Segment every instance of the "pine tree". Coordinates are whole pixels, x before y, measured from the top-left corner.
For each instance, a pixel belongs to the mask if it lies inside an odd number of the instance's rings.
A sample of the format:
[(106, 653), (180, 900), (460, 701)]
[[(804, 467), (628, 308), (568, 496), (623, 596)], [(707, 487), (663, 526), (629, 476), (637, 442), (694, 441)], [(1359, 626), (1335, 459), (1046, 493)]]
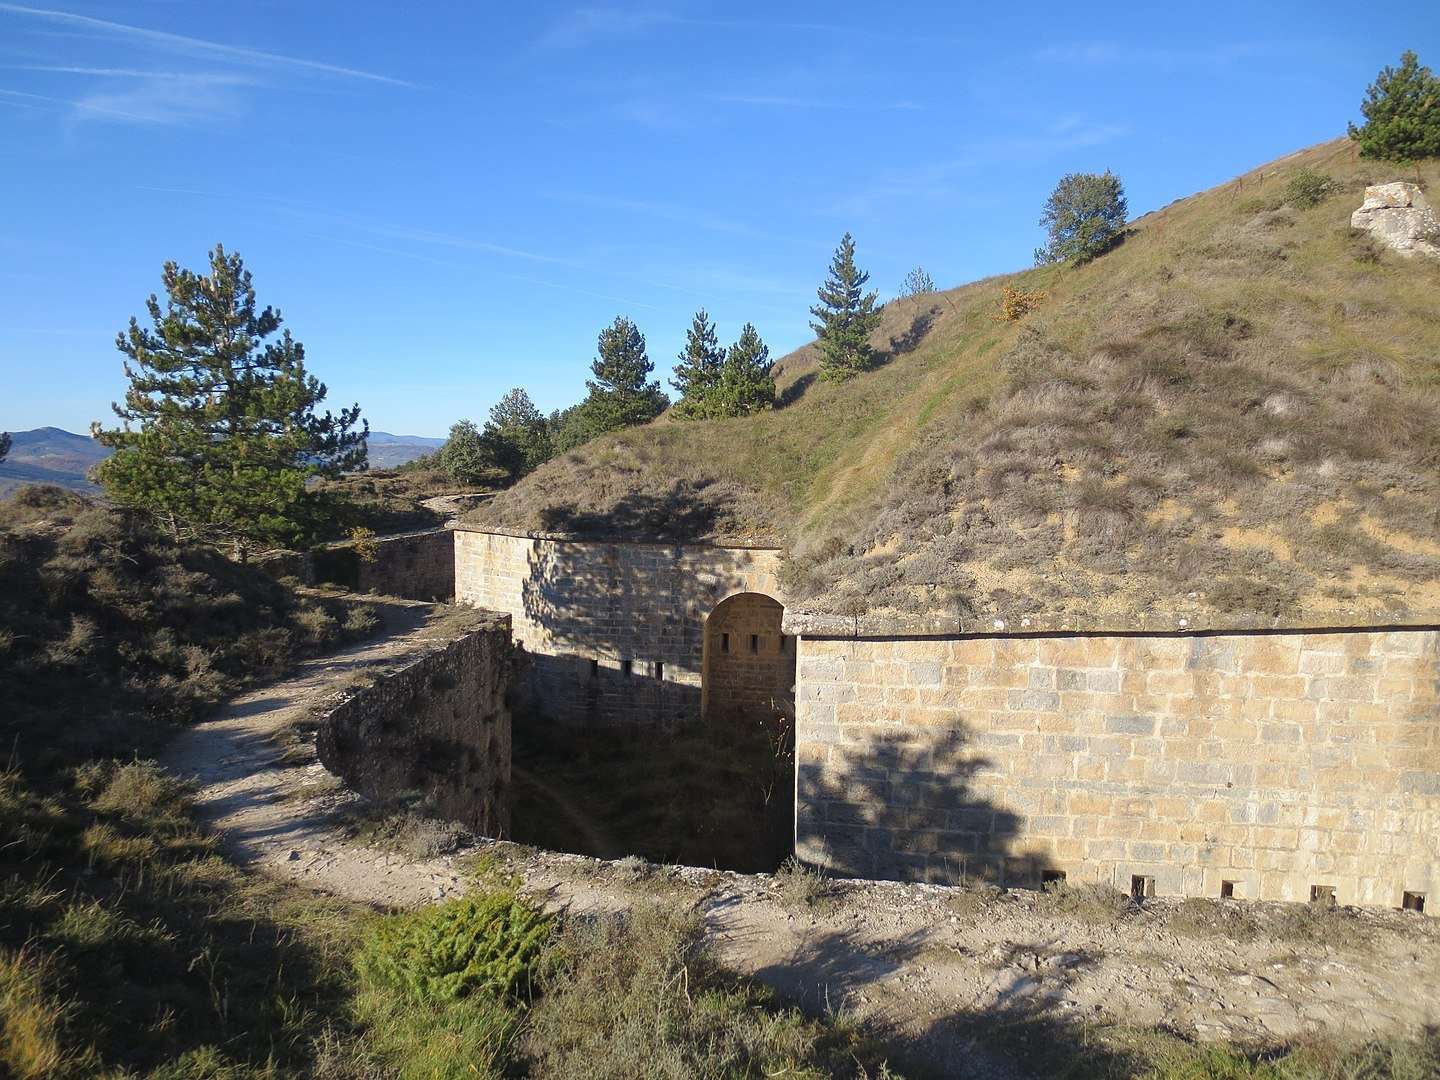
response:
[(923, 267), (917, 266), (906, 275), (899, 292), (900, 297), (911, 297), (933, 293), (936, 289), (932, 278)]
[(551, 442), (545, 419), (523, 388), (515, 388), (506, 393), (491, 410), (483, 435), (490, 448), (494, 463), (505, 472), (512, 482), (544, 463), (552, 454)]
[(1440, 155), (1440, 81), (1429, 68), (1419, 64), (1417, 55), (1411, 50), (1402, 55), (1400, 68), (1385, 67), (1369, 87), (1361, 111), (1367, 122), (1358, 129), (1353, 123), (1349, 125), (1349, 136), (1360, 143), (1360, 156), (1367, 158), (1409, 163)]
[(768, 350), (752, 324), (746, 323), (738, 339), (728, 350), (717, 384), (712, 393), (713, 400), (712, 415), (732, 417), (746, 415), (773, 408), (776, 390)]
[(240, 257), (217, 246), (209, 255), (210, 273), (205, 277), (167, 261), (161, 275), (167, 298), (164, 307), (153, 293), (146, 304), (153, 328), (142, 328), (135, 318), (116, 340), (130, 384), (123, 403), (111, 406), (124, 424), (110, 431), (92, 424), (93, 437), (116, 451), (97, 468), (97, 477), (115, 503), (151, 511), (176, 535), (230, 544), (241, 561), (257, 543), (299, 543), (313, 538), (325, 512), (321, 500), (307, 491), (307, 480), (365, 468), (368, 423), (356, 430), (360, 407), (317, 414), (328, 390), (305, 369), (303, 346), (286, 330), (270, 341), (282, 324), (281, 312), (269, 307), (258, 311), (250, 275)]
[(702, 308), (695, 315), (688, 331), (685, 349), (680, 353), (671, 384), (681, 395), (673, 410), (676, 416), (683, 419), (701, 419), (712, 415), (710, 399), (719, 381), (721, 369), (726, 359), (726, 351), (719, 346), (714, 324), (710, 322), (706, 311)]
[(593, 379), (587, 381), (588, 396), (581, 406), (585, 428), (591, 438), (609, 431), (648, 422), (660, 414), (668, 404), (668, 397), (661, 391), (659, 382), (646, 381), (654, 367), (647, 354), (645, 339), (633, 321), (622, 316), (600, 332), (598, 340), (598, 356), (592, 363)]
[(818, 345), (821, 355), (821, 377), (829, 381), (843, 381), (873, 366), (875, 358), (869, 343), (869, 335), (878, 325), (881, 317), (876, 305), (877, 293), (862, 293), (870, 275), (859, 270), (854, 262), (855, 242), (847, 231), (833, 257), (827, 279), (817, 291), (820, 304), (809, 309), (818, 321), (810, 324), (818, 336)]
[(0, 432), (0, 463), (3, 463), (11, 447), (12, 441), (10, 433), (6, 432)]
[(1099, 256), (1119, 242), (1123, 235), (1128, 213), (1128, 205), (1120, 179), (1108, 171), (1103, 174), (1068, 174), (1061, 178), (1048, 200), (1040, 224), (1047, 229), (1047, 245), (1034, 253), (1037, 264), (1064, 262), (1078, 264)]
[(501, 486), (509, 476), (496, 460), (495, 448), (471, 420), (463, 420), (452, 425), (446, 443), (436, 452), (438, 466), (460, 483), (475, 486)]

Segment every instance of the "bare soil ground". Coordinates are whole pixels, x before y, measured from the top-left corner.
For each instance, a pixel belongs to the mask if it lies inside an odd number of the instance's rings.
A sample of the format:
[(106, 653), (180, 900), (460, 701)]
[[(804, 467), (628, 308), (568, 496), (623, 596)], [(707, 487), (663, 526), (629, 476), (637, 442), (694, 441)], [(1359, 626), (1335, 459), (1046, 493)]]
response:
[(1035, 1062), (1106, 1029), (1159, 1027), (1196, 1038), (1272, 1044), (1319, 1031), (1331, 1036), (1393, 1034), (1440, 1023), (1440, 921), (1396, 912), (1313, 912), (1295, 905), (1149, 899), (1139, 909), (1102, 898), (866, 881), (817, 882), (680, 867), (654, 867), (632, 859), (609, 862), (488, 841), (445, 856), (423, 860), (355, 841), (351, 824), (360, 797), (344, 790), (313, 757), (313, 741), (295, 732), (361, 670), (396, 663), (437, 631), (447, 609), (403, 602), (386, 604), (387, 637), (302, 665), (290, 678), (236, 697), (212, 719), (180, 735), (165, 760), (171, 770), (197, 779), (199, 813), (220, 835), (231, 856), (256, 870), (355, 901), (388, 908), (420, 905), (512, 873), (550, 905), (581, 913), (623, 909), (646, 897), (702, 910), (722, 959), (736, 971), (767, 983), (809, 1009), (845, 1008), (887, 1031), (896, 1048), (895, 1065), (915, 1075), (1014, 1077), (1050, 1074)]

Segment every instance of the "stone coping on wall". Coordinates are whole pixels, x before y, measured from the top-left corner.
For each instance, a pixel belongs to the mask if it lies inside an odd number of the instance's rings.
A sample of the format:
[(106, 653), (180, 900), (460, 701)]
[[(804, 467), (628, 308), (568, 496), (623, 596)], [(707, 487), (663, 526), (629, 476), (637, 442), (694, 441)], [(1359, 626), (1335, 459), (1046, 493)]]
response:
[(1238, 614), (1232, 617), (1200, 612), (1186, 614), (1145, 612), (1125, 617), (1033, 614), (1013, 617), (914, 616), (896, 613), (850, 616), (807, 612), (787, 607), (782, 626), (784, 633), (801, 637), (854, 639), (974, 637), (978, 636), (1011, 637), (1031, 635), (1226, 634), (1281, 632), (1367, 631), (1401, 629), (1432, 629), (1440, 627), (1440, 613), (1390, 611), (1303, 613), (1275, 617)]
[(603, 535), (538, 532), (465, 522), (456, 522), (449, 526), (452, 530), (560, 543), (619, 544), (634, 546), (709, 548), (730, 550), (783, 551), (782, 547), (771, 541), (734, 539), (700, 540), (671, 540)]

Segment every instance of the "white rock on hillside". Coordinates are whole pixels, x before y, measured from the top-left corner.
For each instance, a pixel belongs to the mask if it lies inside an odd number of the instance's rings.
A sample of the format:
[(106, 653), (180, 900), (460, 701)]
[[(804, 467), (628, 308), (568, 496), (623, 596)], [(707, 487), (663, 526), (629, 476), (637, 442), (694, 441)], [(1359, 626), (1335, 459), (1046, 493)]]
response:
[(1366, 187), (1364, 204), (1352, 214), (1351, 227), (1368, 231), (1388, 247), (1404, 255), (1423, 254), (1440, 258), (1440, 245), (1436, 242), (1440, 234), (1440, 220), (1417, 185), (1403, 181)]

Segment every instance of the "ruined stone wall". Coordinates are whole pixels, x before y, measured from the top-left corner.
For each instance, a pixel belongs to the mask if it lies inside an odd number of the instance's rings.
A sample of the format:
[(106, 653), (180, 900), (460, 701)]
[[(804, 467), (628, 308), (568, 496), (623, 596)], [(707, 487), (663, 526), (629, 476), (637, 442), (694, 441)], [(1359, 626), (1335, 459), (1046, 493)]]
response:
[(778, 550), (715, 546), (556, 540), (463, 529), (455, 530), (455, 599), (512, 615), (515, 640), (523, 645), (530, 662), (524, 683), (534, 707), (553, 721), (576, 724), (671, 724), (700, 717), (705, 619), (720, 601), (737, 593), (756, 592), (778, 597)]
[(313, 578), (316, 583), (340, 585), (357, 591), (420, 600), (450, 601), (454, 595), (454, 558), (452, 534), (448, 527), (426, 531), (378, 537), (371, 541), (374, 560), (363, 560), (351, 542), (329, 545), (312, 553)]
[(797, 848), (799, 856), (847, 874), (946, 881), (984, 875), (1014, 884), (1034, 884), (1054, 873), (1129, 889), (1134, 876), (1152, 877), (1156, 894), (1308, 900), (1313, 886), (1332, 887), (1339, 903), (1401, 906), (1404, 892), (1425, 894), (1428, 914), (1440, 909), (1440, 630), (1423, 628), (1386, 631), (1286, 632), (1246, 634), (878, 639), (804, 638), (799, 648), (797, 742)]
[(493, 614), (455, 640), (439, 642), (350, 693), (320, 719), (316, 747), (323, 764), (356, 790), (378, 801), (416, 793), (421, 796), (429, 813), (462, 823), (484, 836), (499, 837), (508, 833), (511, 756), (511, 718), (505, 701), (512, 653), (508, 617)]
[(766, 720), (778, 713), (793, 719), (796, 662), (794, 639), (782, 633), (783, 605), (766, 596), (749, 593), (735, 596), (721, 603), (706, 622), (706, 696), (710, 715)]

